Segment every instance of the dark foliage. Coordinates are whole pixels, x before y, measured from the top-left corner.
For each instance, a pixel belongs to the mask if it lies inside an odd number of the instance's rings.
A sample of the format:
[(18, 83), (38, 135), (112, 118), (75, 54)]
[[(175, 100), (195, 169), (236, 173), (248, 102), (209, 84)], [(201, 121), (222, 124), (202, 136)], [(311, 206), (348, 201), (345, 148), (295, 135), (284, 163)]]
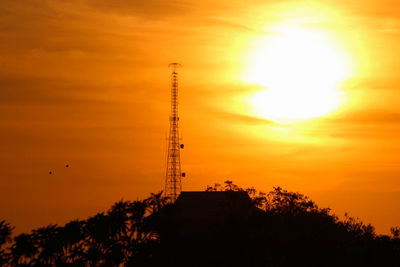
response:
[(0, 221), (0, 266), (6, 265), (10, 260), (9, 254), (7, 253), (6, 252), (5, 248), (4, 248), (7, 243), (11, 242), (11, 236), (13, 228), (5, 221), (3, 220), (4, 221)]
[[(148, 261), (157, 249), (159, 239), (152, 222), (155, 215), (161, 208), (167, 206), (167, 202), (161, 192), (141, 201), (120, 201), (116, 203), (106, 212), (99, 213), (85, 220), (78, 220), (72, 221), (63, 226), (52, 225), (34, 230), (29, 234), (21, 234), (15, 237), (8, 248), (0, 251), (1, 266), (114, 266), (139, 264), (143, 261)], [(11, 227), (3, 221), (0, 225), (0, 245), (4, 245), (7, 241), (11, 241)]]
[(185, 207), (185, 201), (178, 201), (171, 206), (161, 192), (141, 201), (118, 201), (108, 211), (99, 213), (85, 220), (72, 221), (63, 226), (52, 225), (34, 230), (28, 234), (21, 234), (11, 239), (12, 228), (4, 221), (0, 221), (0, 266), (400, 266), (400, 228), (394, 226), (391, 230), (392, 236), (376, 236), (373, 227), (347, 215), (342, 221), (328, 209), (318, 207), (315, 202), (300, 193), (290, 192), (277, 187), (267, 194), (253, 189), (243, 189), (226, 180), (224, 187), (218, 184), (207, 187), (206, 192), (215, 193), (212, 197), (221, 196), (229, 201), (216, 204), (211, 201)]

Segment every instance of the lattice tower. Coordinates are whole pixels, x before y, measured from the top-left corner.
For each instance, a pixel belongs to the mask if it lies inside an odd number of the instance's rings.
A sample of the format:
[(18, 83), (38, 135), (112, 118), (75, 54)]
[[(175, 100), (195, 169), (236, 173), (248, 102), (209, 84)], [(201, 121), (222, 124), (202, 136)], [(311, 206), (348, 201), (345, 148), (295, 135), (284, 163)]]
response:
[(170, 128), (168, 141), (167, 164), (165, 186), (165, 196), (167, 196), (171, 202), (174, 202), (182, 191), (182, 185), (181, 183), (182, 177), (180, 155), (180, 151), (181, 147), (180, 143), (178, 121), (179, 123), (178, 108), (178, 68), (182, 66), (178, 63), (171, 63), (168, 67), (172, 70), (171, 77), (171, 108), (169, 120), (170, 122)]

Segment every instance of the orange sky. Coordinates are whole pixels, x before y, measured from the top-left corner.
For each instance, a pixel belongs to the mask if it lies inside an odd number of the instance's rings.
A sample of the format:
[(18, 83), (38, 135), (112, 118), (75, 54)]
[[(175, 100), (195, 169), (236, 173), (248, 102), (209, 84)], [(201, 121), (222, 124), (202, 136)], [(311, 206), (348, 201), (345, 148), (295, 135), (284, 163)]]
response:
[[(329, 206), (340, 216), (346, 211), (377, 227), (377, 233), (388, 233), (391, 226), (400, 225), (400, 144), (399, 140), (400, 120), (400, 45), (400, 5), (394, 0), (336, 1), (235, 1), (87, 0), (77, 1), (29, 0), (23, 1), (1, 0), (0, 8), (0, 216), (16, 226), (18, 232), (53, 223), (61, 224), (78, 217), (83, 218), (105, 209), (121, 198), (133, 200), (163, 189), (169, 106), (169, 76), (168, 63), (178, 61), (183, 65), (180, 80), (181, 128), (185, 148), (182, 152), (183, 169), (188, 174), (183, 183), (184, 190), (202, 190), (208, 185), (229, 179), (240, 185), (269, 191), (274, 185), (308, 194), (322, 206)], [(282, 125), (254, 114), (244, 99), (262, 89), (262, 85), (248, 82), (242, 76), (248, 69), (248, 58), (258, 40), (270, 36), (272, 27), (285, 21), (310, 29), (317, 29), (328, 34), (351, 59), (352, 73), (339, 87), (345, 101), (334, 112), (318, 118)]]

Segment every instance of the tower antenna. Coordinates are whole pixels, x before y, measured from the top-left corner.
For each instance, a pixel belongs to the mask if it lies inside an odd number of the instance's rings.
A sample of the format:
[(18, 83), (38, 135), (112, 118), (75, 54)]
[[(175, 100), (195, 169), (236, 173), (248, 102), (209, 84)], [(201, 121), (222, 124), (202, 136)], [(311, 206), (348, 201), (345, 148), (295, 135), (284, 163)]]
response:
[(182, 190), (181, 178), (182, 178), (181, 166), (180, 157), (180, 149), (184, 147), (180, 144), (178, 122), (179, 122), (178, 109), (178, 69), (183, 66), (178, 63), (172, 63), (168, 65), (171, 70), (171, 108), (169, 120), (170, 122), (170, 128), (168, 142), (168, 148), (167, 165), (165, 185), (165, 196), (168, 197), (170, 202), (175, 202)]

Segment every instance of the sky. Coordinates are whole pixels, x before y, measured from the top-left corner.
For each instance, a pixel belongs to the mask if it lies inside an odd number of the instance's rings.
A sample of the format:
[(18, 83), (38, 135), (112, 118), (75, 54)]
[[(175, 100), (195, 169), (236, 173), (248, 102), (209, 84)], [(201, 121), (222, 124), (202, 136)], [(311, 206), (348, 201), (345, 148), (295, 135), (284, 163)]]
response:
[[(242, 1), (80, 0), (63, 1), (45, 0), (1, 0), (0, 8), (0, 218), (8, 221), (20, 232), (51, 224), (62, 224), (77, 218), (84, 218), (106, 209), (120, 199), (137, 200), (164, 189), (166, 144), (169, 123), (170, 71), (167, 64), (175, 61), (182, 64), (179, 74), (180, 131), (185, 148), (181, 152), (182, 168), (187, 174), (183, 181), (183, 190), (204, 190), (206, 186), (230, 180), (243, 187), (251, 186), (266, 192), (277, 186), (306, 194), (323, 207), (329, 207), (341, 217), (345, 212), (375, 226), (378, 233), (389, 233), (390, 227), (400, 225), (400, 144), (399, 140), (400, 122), (400, 45), (400, 7), (395, 0), (365, 1), (306, 1), (258, 0)], [(280, 92), (282, 86), (284, 93), (273, 99), (268, 92)], [(283, 119), (278, 117), (289, 110), (293, 112)], [(294, 51), (289, 58), (285, 46)], [(273, 105), (280, 106), (271, 111)]]

